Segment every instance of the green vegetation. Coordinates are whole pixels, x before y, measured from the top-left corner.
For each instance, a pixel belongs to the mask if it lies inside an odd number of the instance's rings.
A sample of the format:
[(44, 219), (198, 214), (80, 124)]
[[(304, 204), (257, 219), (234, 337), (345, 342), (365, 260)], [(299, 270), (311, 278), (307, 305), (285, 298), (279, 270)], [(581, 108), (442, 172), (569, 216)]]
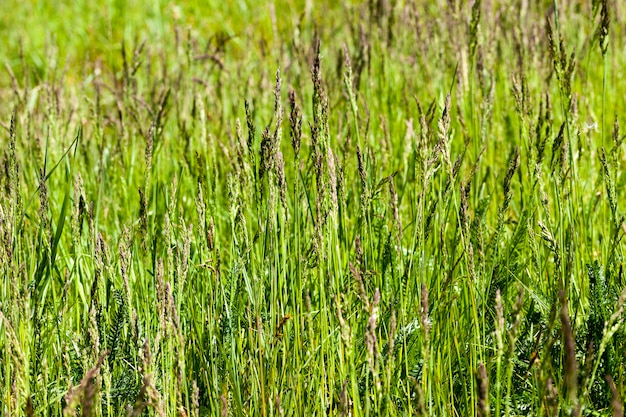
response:
[(620, 1), (370, 1), (365, 4), (282, 0), (272, 3), (253, 2), (71, 1), (4, 0), (0, 23), (0, 277), (0, 416), (281, 416), (559, 416), (623, 415), (622, 402), (626, 395), (626, 283), (623, 275), (626, 189), (624, 137), (626, 78), (626, 5)]

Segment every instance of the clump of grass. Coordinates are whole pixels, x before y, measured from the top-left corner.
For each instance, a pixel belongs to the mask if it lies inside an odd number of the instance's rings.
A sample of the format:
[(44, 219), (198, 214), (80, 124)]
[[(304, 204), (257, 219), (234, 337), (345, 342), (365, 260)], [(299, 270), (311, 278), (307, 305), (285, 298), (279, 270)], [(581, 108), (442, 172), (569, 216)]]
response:
[[(624, 5), (603, 0), (588, 4), (515, 2), (384, 2), (302, 5), (284, 0), (265, 8), (248, 2), (108, 7), (79, 2), (59, 10), (7, 0), (13, 20), (0, 15), (0, 32), (7, 46), (0, 54), (6, 70), (0, 80), (0, 230), (0, 413), (4, 415), (140, 416), (269, 415), (622, 415), (626, 387), (623, 261), (623, 142), (618, 70), (624, 65)], [(604, 123), (614, 116), (613, 131)], [(44, 32), (54, 25), (56, 37)]]

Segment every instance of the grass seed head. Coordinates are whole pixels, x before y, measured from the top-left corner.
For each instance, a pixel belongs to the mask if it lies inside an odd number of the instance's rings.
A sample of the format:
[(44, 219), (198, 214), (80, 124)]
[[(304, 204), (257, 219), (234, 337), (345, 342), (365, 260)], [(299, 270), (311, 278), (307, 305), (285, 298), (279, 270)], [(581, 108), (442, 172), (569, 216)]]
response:
[(290, 112), (290, 134), (292, 147), (295, 155), (295, 159), (297, 160), (300, 152), (302, 139), (302, 116), (300, 108), (296, 101), (296, 95), (295, 91), (292, 87), (289, 92)]
[(481, 417), (485, 417), (490, 416), (489, 393), (489, 382), (485, 366), (482, 362), (479, 365), (477, 373), (478, 391), (477, 415)]
[(608, 50), (609, 38), (610, 16), (610, 12), (608, 4), (608, 0), (602, 0), (601, 9), (601, 18), (599, 30), (599, 44), (603, 57), (606, 56), (607, 50)]

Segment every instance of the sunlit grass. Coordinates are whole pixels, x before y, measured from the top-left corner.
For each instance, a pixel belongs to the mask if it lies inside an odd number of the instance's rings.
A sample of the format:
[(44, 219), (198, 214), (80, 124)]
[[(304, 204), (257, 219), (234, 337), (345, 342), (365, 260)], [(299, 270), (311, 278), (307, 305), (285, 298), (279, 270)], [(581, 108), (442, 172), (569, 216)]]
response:
[(0, 415), (130, 416), (419, 415), (621, 415), (626, 382), (623, 257), (623, 174), (624, 8), (621, 3), (535, 2), (371, 2), (364, 4), (297, 2), (52, 2), (8, 0), (9, 14), (0, 14), (3, 71), (0, 76), (0, 346)]

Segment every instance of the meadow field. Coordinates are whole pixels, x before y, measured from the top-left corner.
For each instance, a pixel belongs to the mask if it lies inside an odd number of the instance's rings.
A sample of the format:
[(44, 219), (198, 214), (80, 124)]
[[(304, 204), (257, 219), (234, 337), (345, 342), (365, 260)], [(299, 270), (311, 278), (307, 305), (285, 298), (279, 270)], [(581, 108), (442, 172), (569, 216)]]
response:
[(622, 416), (626, 387), (625, 169), (626, 77), (626, 3), (620, 0), (434, 0), (304, 1), (2, 0), (0, 22), (0, 416), (264, 416)]

